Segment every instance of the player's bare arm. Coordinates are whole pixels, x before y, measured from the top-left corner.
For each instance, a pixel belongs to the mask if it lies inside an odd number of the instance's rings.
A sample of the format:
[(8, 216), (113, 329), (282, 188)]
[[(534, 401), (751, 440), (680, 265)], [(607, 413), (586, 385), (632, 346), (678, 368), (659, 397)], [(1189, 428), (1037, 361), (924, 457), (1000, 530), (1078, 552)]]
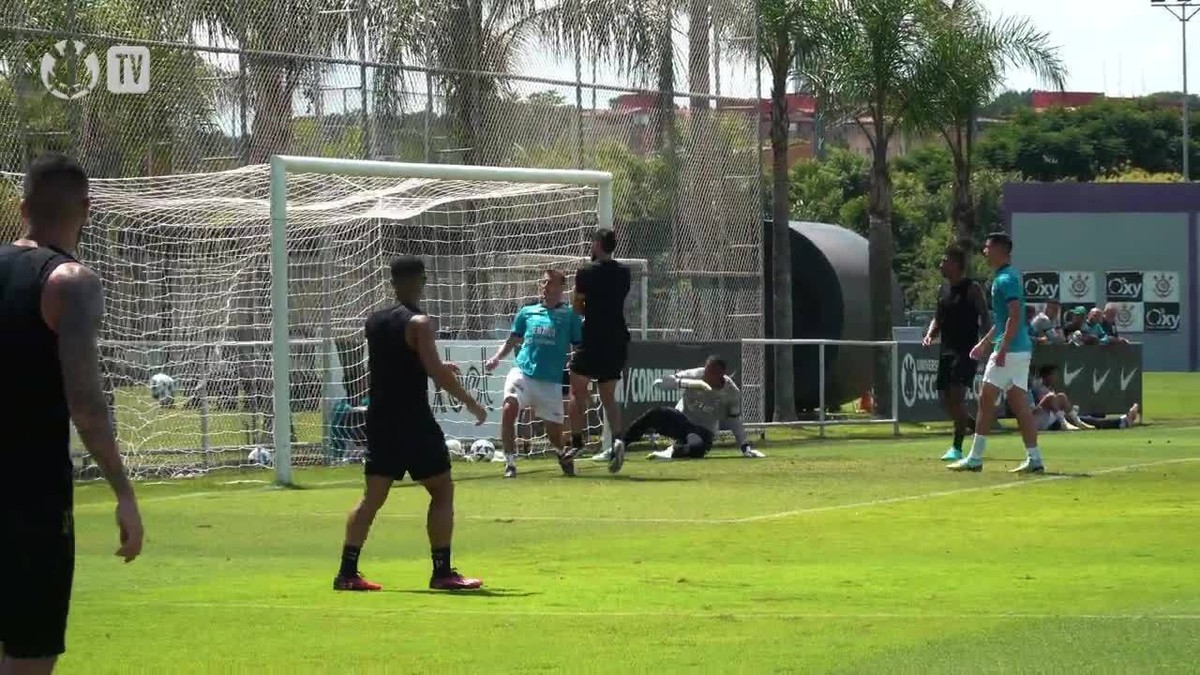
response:
[(515, 335), (511, 335), (501, 346), (497, 352), (485, 365), (488, 371), (494, 370), (500, 362), (516, 349), (523, 343), (523, 337)]
[(1022, 314), (1019, 300), (1013, 299), (1008, 301), (1007, 305), (1009, 314), (1005, 323), (1004, 332), (998, 345), (996, 351), (997, 365), (1003, 366), (1005, 357), (1012, 340), (1020, 329), (1021, 318), (1017, 315)]
[(923, 339), (923, 344), (928, 347), (939, 334), (940, 332), (938, 317), (936, 316), (931, 320), (926, 333)]
[(56, 332), (65, 393), (71, 417), (87, 450), (95, 460), (118, 499), (117, 514), (121, 537), (121, 548), (116, 553), (128, 562), (137, 557), (142, 547), (143, 531), (133, 488), (126, 475), (109, 415), (107, 403), (102, 389), (98, 343), (98, 334), (104, 310), (103, 289), (96, 274), (79, 263), (67, 263), (56, 268), (47, 281), (42, 301), (43, 317), (49, 327)]
[(972, 350), (970, 354), (971, 358), (978, 360), (986, 353), (993, 339), (995, 330), (995, 326), (990, 326), (983, 336), (982, 336), (977, 344)]
[(972, 284), (969, 292), (970, 298), (978, 315), (980, 328), (985, 331), (990, 331), (992, 328), (992, 323), (991, 314), (988, 308), (987, 303), (982, 287), (978, 284)]
[(409, 321), (406, 332), (406, 340), (417, 352), (424, 368), (438, 386), (463, 403), (476, 418), (477, 424), (481, 424), (486, 420), (487, 412), (464, 388), (457, 377), (457, 369), (448, 367), (441, 359), (437, 351), (432, 324), (428, 316), (420, 315)]
[(585, 295), (577, 289), (572, 292), (571, 307), (575, 313), (582, 317), (584, 314), (586, 303)]

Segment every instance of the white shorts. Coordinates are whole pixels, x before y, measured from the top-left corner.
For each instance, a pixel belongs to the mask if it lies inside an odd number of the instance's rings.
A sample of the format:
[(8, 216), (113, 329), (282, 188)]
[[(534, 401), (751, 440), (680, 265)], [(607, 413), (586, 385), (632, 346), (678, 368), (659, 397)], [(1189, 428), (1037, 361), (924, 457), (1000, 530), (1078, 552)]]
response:
[(536, 417), (546, 422), (562, 424), (564, 420), (564, 399), (561, 382), (551, 382), (532, 379), (526, 375), (518, 368), (514, 367), (509, 372), (506, 378), (503, 393), (504, 399), (515, 398), (521, 408), (532, 408)]
[(996, 361), (996, 354), (994, 351), (988, 359), (983, 376), (983, 382), (992, 384), (1002, 391), (1007, 391), (1012, 388), (1018, 388), (1024, 391), (1028, 391), (1030, 374), (1031, 352), (1025, 352), (1007, 353), (1004, 366), (997, 366)]
[(1033, 411), (1033, 416), (1035, 424), (1035, 428), (1039, 431), (1047, 431), (1057, 423), (1057, 417), (1056, 413), (1047, 410), (1039, 407)]

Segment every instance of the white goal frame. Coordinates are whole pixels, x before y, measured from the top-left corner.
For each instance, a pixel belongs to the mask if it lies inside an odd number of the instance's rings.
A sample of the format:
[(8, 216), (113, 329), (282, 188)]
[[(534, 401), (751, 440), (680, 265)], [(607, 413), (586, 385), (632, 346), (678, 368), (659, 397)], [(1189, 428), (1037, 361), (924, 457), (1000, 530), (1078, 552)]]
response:
[(289, 296), (289, 260), (287, 252), (287, 178), (289, 173), (310, 173), (336, 175), (483, 181), (542, 184), (558, 184), (595, 187), (598, 191), (597, 218), (599, 227), (613, 227), (613, 175), (608, 172), (589, 170), (563, 170), (509, 167), (430, 164), (275, 155), (270, 160), (271, 272), (271, 294), (273, 373), (273, 421), (272, 436), (276, 482), (285, 485), (292, 485), (291, 410)]

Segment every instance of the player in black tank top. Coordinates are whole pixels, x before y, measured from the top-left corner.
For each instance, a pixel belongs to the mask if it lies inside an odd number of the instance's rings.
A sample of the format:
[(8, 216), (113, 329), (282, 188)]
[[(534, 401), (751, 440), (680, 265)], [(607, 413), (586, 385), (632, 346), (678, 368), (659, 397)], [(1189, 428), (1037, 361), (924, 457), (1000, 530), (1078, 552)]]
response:
[(349, 514), (339, 570), (332, 583), (335, 591), (377, 591), (383, 587), (365, 579), (358, 569), (359, 555), (377, 513), (386, 501), (393, 483), (408, 475), (423, 485), (431, 497), (427, 517), (433, 569), (429, 587), (440, 590), (479, 589), (482, 581), (461, 576), (451, 565), (454, 485), (444, 436), (433, 415), (428, 398), (428, 379), (465, 405), (481, 425), (488, 414), (458, 381), (459, 368), (441, 361), (435, 340), (433, 322), (417, 306), (426, 281), (424, 264), (419, 258), (404, 256), (391, 263), (391, 276), (397, 304), (372, 314), (365, 323), (368, 354), (368, 388), (366, 486), (362, 499)]
[(88, 180), (81, 167), (63, 156), (49, 156), (35, 161), (27, 171), (21, 208), (28, 235), (0, 249), (0, 348), (7, 355), (6, 380), (18, 387), (0, 408), (0, 536), (5, 545), (0, 555), (0, 642), (4, 646), (0, 660), (21, 662), (17, 667), (46, 672), (65, 650), (65, 634), (74, 572), (73, 470), (69, 452), (71, 418), (83, 442), (116, 493), (121, 545), (117, 553), (128, 562), (140, 553), (143, 535), (136, 500), (121, 460), (101, 383), (97, 341), (104, 300), (99, 278), (72, 255), (88, 217)]
[(941, 262), (941, 272), (946, 280), (939, 289), (936, 314), (922, 343), (928, 347), (937, 336), (941, 339), (937, 378), (937, 389), (941, 394), (943, 404), (955, 425), (952, 447), (941, 458), (946, 461), (956, 461), (962, 457), (962, 442), (974, 423), (965, 406), (966, 389), (973, 386), (978, 367), (977, 362), (970, 357), (970, 351), (990, 326), (990, 315), (983, 290), (979, 283), (965, 276), (966, 255), (964, 250), (956, 245), (946, 249)]
[(623, 465), (625, 445), (621, 440), (624, 431), (616, 398), (616, 389), (626, 363), (630, 337), (624, 315), (625, 301), (631, 287), (631, 274), (629, 268), (613, 259), (617, 242), (613, 229), (601, 228), (593, 233), (591, 244), (592, 261), (576, 273), (572, 304), (574, 311), (584, 318), (582, 344), (574, 351), (569, 368), (571, 375), (571, 396), (572, 446), (574, 453), (582, 449), (586, 402), (590, 399), (589, 390), (591, 381), (596, 381), (604, 415), (614, 439), (612, 445), (591, 458), (597, 461), (607, 461), (610, 473), (618, 473)]

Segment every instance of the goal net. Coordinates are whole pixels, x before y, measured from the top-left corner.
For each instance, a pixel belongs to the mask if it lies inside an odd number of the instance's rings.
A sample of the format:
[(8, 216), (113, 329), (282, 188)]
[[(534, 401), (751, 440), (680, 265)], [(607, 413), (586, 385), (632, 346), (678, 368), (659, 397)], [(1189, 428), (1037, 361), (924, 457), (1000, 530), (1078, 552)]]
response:
[[(426, 262), (428, 278), (422, 306), (436, 321), (443, 358), (461, 364), (465, 385), (492, 411), (486, 426), (474, 427), (460, 403), (430, 387), (435, 414), (466, 456), (474, 439), (498, 439), (502, 382), (511, 361), (488, 375), (482, 365), (508, 335), (514, 312), (536, 296), (539, 271), (551, 265), (571, 275), (586, 259), (589, 232), (598, 225), (611, 226), (611, 177), (606, 173), (276, 157), (272, 163), (215, 173), (92, 181), (92, 219), (80, 248), (80, 257), (103, 277), (107, 301), (101, 344), (103, 375), (123, 452), (136, 475), (190, 475), (221, 467), (274, 464), (279, 480), (290, 483), (291, 466), (332, 464), (361, 458), (367, 375), (363, 323), (370, 312), (393, 302), (388, 263), (399, 254), (417, 255)], [(523, 414), (518, 430), (522, 452), (540, 452), (546, 448), (543, 428)], [(630, 326), (644, 326), (645, 293), (636, 284), (629, 303)], [(588, 412), (589, 437), (601, 433), (597, 400)], [(645, 280), (645, 261), (626, 261)], [(79, 469), (88, 474), (81, 447), (76, 440)], [(18, 187), (22, 176), (7, 173), (8, 188)]]

